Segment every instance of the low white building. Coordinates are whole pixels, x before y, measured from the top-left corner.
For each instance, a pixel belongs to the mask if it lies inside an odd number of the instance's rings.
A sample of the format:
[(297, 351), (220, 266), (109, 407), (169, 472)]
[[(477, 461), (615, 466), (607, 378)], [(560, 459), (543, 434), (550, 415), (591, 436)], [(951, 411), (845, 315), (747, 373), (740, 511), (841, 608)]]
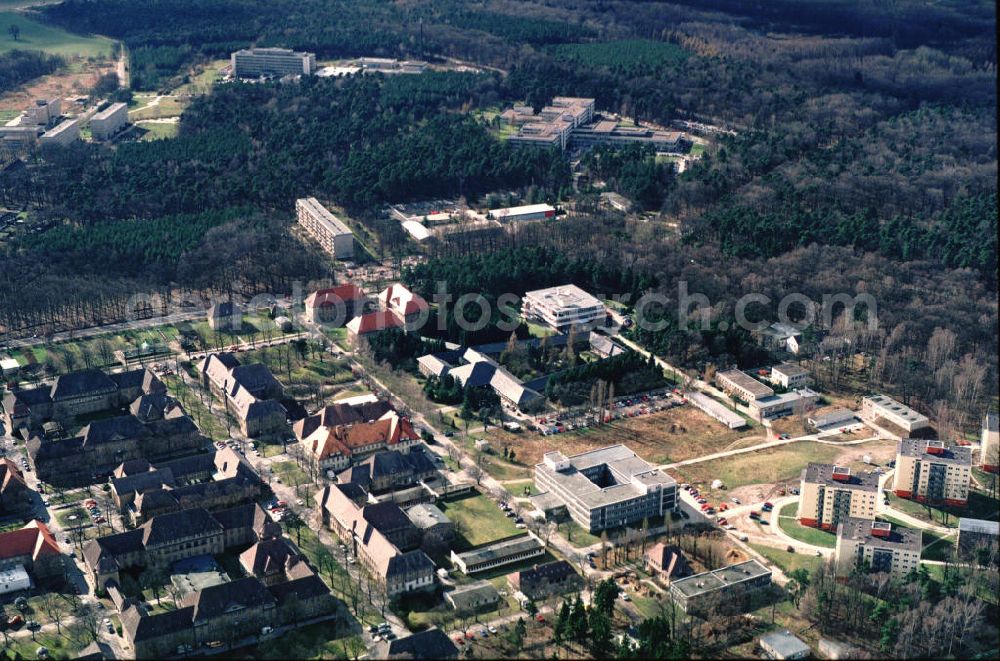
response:
[(556, 209), (550, 205), (546, 204), (536, 204), (514, 207), (493, 209), (489, 210), (489, 217), (502, 222), (507, 222), (533, 220), (539, 220), (547, 218), (551, 218), (555, 216)]
[(30, 577), (23, 565), (17, 565), (0, 571), (0, 594), (5, 594), (30, 589), (32, 584)]
[(782, 363), (771, 368), (771, 382), (787, 389), (805, 387), (812, 385), (812, 379), (809, 371), (793, 363)]
[(559, 286), (527, 292), (522, 301), (522, 314), (525, 318), (538, 320), (558, 330), (563, 330), (573, 326), (584, 326), (604, 323), (607, 313), (606, 308), (600, 300), (573, 284)]
[(885, 395), (874, 395), (862, 398), (862, 418), (867, 421), (876, 422), (884, 420), (907, 432), (912, 432), (929, 426), (930, 422), (927, 417)]
[(19, 370), (19, 363), (14, 359), (7, 356), (0, 357), (0, 372), (4, 377), (16, 374)]

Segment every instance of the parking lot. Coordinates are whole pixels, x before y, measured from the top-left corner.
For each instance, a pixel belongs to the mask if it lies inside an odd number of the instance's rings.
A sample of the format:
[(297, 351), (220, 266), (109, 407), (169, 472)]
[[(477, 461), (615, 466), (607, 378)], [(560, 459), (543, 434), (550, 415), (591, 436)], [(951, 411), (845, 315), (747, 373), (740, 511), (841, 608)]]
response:
[[(670, 409), (684, 404), (682, 399), (667, 391), (657, 391), (616, 399), (613, 410), (604, 413), (604, 422), (638, 417)], [(590, 409), (567, 411), (552, 415), (535, 418), (533, 429), (543, 435), (549, 435), (585, 429), (596, 423), (598, 413)]]

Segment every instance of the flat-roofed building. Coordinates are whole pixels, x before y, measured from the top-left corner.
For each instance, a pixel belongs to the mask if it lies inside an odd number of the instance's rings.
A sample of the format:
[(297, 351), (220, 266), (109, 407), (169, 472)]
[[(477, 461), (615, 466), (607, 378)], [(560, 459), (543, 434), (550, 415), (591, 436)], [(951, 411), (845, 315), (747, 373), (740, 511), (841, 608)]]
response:
[(835, 530), (839, 522), (849, 517), (874, 520), (879, 492), (879, 476), (874, 473), (852, 474), (850, 468), (828, 464), (810, 463), (802, 472), (799, 497), (798, 520), (800, 524), (829, 530)]
[(526, 292), (522, 302), (522, 315), (526, 318), (536, 319), (558, 330), (563, 330), (573, 326), (584, 326), (604, 323), (607, 313), (606, 308), (600, 300), (573, 284), (559, 286)]
[(759, 421), (772, 420), (804, 411), (819, 400), (819, 394), (808, 388), (803, 387), (799, 389), (789, 392), (756, 399), (749, 402), (748, 407), (752, 417)]
[(42, 134), (39, 140), (39, 145), (55, 145), (66, 146), (79, 139), (80, 135), (80, 120), (76, 118), (62, 120), (60, 124)]
[(862, 419), (878, 424), (880, 420), (886, 421), (905, 431), (910, 433), (929, 426), (930, 422), (927, 417), (885, 395), (875, 395), (862, 398)]
[(1000, 415), (996, 412), (990, 412), (983, 418), (980, 451), (980, 467), (987, 472), (996, 473), (1000, 467), (1000, 431)]
[(686, 613), (695, 613), (715, 610), (721, 608), (742, 612), (749, 610), (749, 597), (755, 592), (771, 585), (772, 571), (755, 559), (751, 559), (744, 562), (678, 579), (671, 582), (670, 593), (675, 603)]
[(840, 425), (853, 424), (858, 421), (857, 413), (849, 409), (839, 408), (826, 409), (814, 414), (807, 418), (807, 422), (814, 427), (820, 430)]
[(979, 560), (992, 558), (993, 563), (997, 563), (998, 539), (1000, 532), (1000, 522), (968, 518), (960, 518), (957, 544), (958, 556), (964, 560)]
[(57, 97), (49, 99), (36, 99), (33, 105), (29, 106), (21, 116), (20, 124), (25, 125), (47, 126), (58, 118), (61, 114), (61, 99)]
[(296, 201), (297, 221), (320, 245), (327, 252), (338, 259), (351, 259), (354, 253), (353, 234), (349, 228), (313, 197), (301, 198)]
[(90, 122), (91, 134), (94, 139), (101, 140), (106, 140), (111, 138), (123, 128), (128, 122), (128, 117), (127, 104), (123, 103), (114, 103), (91, 117)]
[(515, 207), (491, 209), (488, 213), (490, 217), (502, 222), (507, 222), (531, 220), (538, 220), (555, 217), (555, 208), (547, 204), (535, 204)]
[(750, 402), (775, 395), (773, 389), (739, 370), (728, 370), (716, 373), (715, 380), (717, 385), (728, 394), (746, 402)]
[(811, 648), (788, 630), (771, 632), (761, 637), (758, 642), (762, 650), (768, 658), (782, 661), (808, 658), (811, 653)]
[(787, 389), (806, 387), (812, 385), (812, 380), (810, 372), (804, 368), (793, 363), (782, 363), (771, 368), (771, 382)]
[(972, 459), (971, 448), (960, 446), (948, 446), (941, 440), (903, 439), (898, 441), (893, 490), (897, 496), (916, 500), (920, 502), (941, 503), (962, 508), (967, 504), (971, 473)]
[(234, 77), (241, 78), (256, 78), (262, 76), (310, 75), (316, 71), (315, 53), (299, 52), (281, 48), (251, 48), (237, 51), (231, 54), (231, 65)]
[(702, 393), (695, 391), (689, 391), (684, 393), (684, 399), (709, 416), (725, 425), (731, 429), (737, 429), (746, 426), (747, 422), (741, 415), (727, 408), (720, 402)]
[(849, 575), (855, 568), (866, 567), (873, 572), (886, 572), (900, 578), (919, 568), (922, 545), (922, 534), (920, 530), (894, 526), (890, 523), (866, 519), (848, 518), (838, 523), (835, 553), (836, 570), (838, 575)]
[(536, 536), (530, 532), (525, 535), (500, 541), (459, 554), (452, 550), (450, 558), (453, 564), (467, 575), (522, 561), (543, 555), (545, 551), (545, 544)]
[(653, 521), (662, 519), (665, 513), (677, 508), (677, 485), (674, 479), (641, 458), (624, 445), (615, 445), (567, 457), (557, 450), (544, 454), (543, 462), (535, 466), (534, 479), (537, 491), (550, 493), (564, 502), (573, 520), (591, 533), (597, 533), (605, 529), (618, 527), (648, 519)]

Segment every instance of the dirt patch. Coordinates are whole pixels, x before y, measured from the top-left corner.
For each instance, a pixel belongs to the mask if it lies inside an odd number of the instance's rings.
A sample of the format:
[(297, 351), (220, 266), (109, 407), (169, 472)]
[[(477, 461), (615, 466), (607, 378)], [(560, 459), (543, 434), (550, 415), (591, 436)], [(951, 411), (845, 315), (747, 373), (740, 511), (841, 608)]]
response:
[[(62, 71), (38, 78), (16, 89), (0, 94), (0, 110), (22, 111), (37, 98), (62, 98), (86, 95), (102, 75), (115, 70), (114, 62), (109, 61), (82, 63), (77, 71)], [(74, 109), (64, 101), (62, 108), (64, 114)]]
[(729, 430), (693, 407), (684, 406), (639, 417), (614, 421), (602, 426), (547, 436), (527, 431), (515, 434), (498, 429), (492, 430), (486, 434), (494, 448), (509, 447), (515, 449), (518, 462), (530, 466), (540, 462), (546, 452), (557, 449), (567, 456), (615, 444), (625, 444), (643, 458), (655, 464), (671, 463), (724, 451), (732, 446), (738, 447), (764, 442), (761, 429), (737, 431)]
[[(867, 442), (860, 445), (843, 447), (836, 459), (837, 465), (847, 465), (856, 470), (866, 469), (876, 466), (884, 466), (896, 457), (896, 442), (889, 440)], [(871, 465), (866, 465), (862, 460), (866, 454), (871, 458)]]

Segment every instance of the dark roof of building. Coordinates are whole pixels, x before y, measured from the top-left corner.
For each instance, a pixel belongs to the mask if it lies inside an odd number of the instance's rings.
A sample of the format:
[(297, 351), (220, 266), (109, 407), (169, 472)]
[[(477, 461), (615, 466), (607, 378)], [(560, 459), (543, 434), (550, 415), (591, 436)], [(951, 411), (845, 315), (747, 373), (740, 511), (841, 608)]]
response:
[(166, 390), (165, 386), (151, 370), (144, 368), (137, 368), (137, 369), (116, 373), (110, 375), (111, 380), (121, 389), (134, 389), (138, 388), (147, 394), (155, 392), (162, 392)]
[(922, 461), (957, 464), (962, 465), (971, 465), (972, 457), (972, 451), (971, 447), (944, 444), (941, 454), (935, 454), (928, 452), (929, 445), (935, 442), (923, 439), (905, 438), (897, 442), (897, 451), (898, 455), (914, 457)]
[(878, 491), (879, 475), (875, 473), (856, 473), (852, 471), (846, 481), (834, 480), (833, 475), (834, 464), (809, 463), (803, 471), (803, 479), (808, 483), (820, 483), (832, 487), (838, 487), (868, 491)]
[(140, 396), (133, 401), (129, 408), (130, 412), (138, 418), (144, 421), (158, 419), (162, 418), (164, 412), (171, 398), (164, 392), (155, 392), (148, 394), (144, 394)]
[(396, 503), (390, 502), (369, 504), (362, 509), (362, 517), (380, 532), (387, 534), (392, 531), (408, 528), (415, 528), (415, 526)]
[(418, 573), (432, 573), (434, 570), (434, 564), (424, 552), (419, 550), (415, 550), (397, 555), (389, 559), (386, 574), (386, 578), (391, 577), (396, 575)]
[(240, 310), (239, 306), (230, 301), (225, 301), (213, 305), (209, 310), (209, 316), (216, 319), (230, 316), (234, 314), (239, 314)]
[(309, 599), (330, 594), (329, 590), (326, 585), (319, 576), (312, 574), (312, 575), (288, 581), (281, 582), (267, 588), (279, 604), (284, 603), (291, 594), (295, 594), (301, 600)]
[(520, 580), (522, 588), (531, 584), (544, 582), (546, 583), (559, 582), (577, 576), (576, 572), (571, 564), (564, 560), (560, 560), (541, 565), (519, 572), (520, 576)]
[(393, 640), (388, 645), (387, 654), (388, 658), (437, 659), (443, 659), (456, 658), (459, 654), (458, 648), (441, 629), (433, 628), (406, 637)]
[(273, 386), (280, 385), (271, 372), (263, 363), (253, 363), (255, 364), (240, 365), (232, 369), (233, 379), (245, 388), (252, 391)]
[(147, 472), (152, 468), (149, 461), (143, 458), (136, 458), (127, 460), (114, 469), (113, 474), (118, 479)]
[(146, 546), (169, 543), (182, 538), (215, 533), (222, 531), (223, 525), (206, 510), (201, 507), (157, 515), (141, 527), (143, 534), (143, 544)]
[(92, 422), (80, 431), (84, 446), (90, 446), (114, 441), (143, 438), (150, 435), (149, 430), (135, 417), (130, 414), (103, 419)]
[(94, 393), (113, 391), (116, 389), (116, 382), (99, 369), (89, 369), (58, 376), (52, 386), (50, 395), (53, 401), (68, 399)]
[(192, 621), (197, 622), (216, 618), (230, 611), (259, 606), (273, 606), (276, 602), (275, 598), (257, 578), (251, 577), (247, 577), (207, 587), (188, 596), (185, 600), (186, 605), (194, 607)]
[(121, 615), (123, 629), (129, 633), (129, 638), (136, 642), (146, 641), (179, 632), (191, 627), (195, 609), (191, 606), (187, 606), (171, 611), (162, 612), (155, 615), (144, 615), (136, 605), (125, 610)]

